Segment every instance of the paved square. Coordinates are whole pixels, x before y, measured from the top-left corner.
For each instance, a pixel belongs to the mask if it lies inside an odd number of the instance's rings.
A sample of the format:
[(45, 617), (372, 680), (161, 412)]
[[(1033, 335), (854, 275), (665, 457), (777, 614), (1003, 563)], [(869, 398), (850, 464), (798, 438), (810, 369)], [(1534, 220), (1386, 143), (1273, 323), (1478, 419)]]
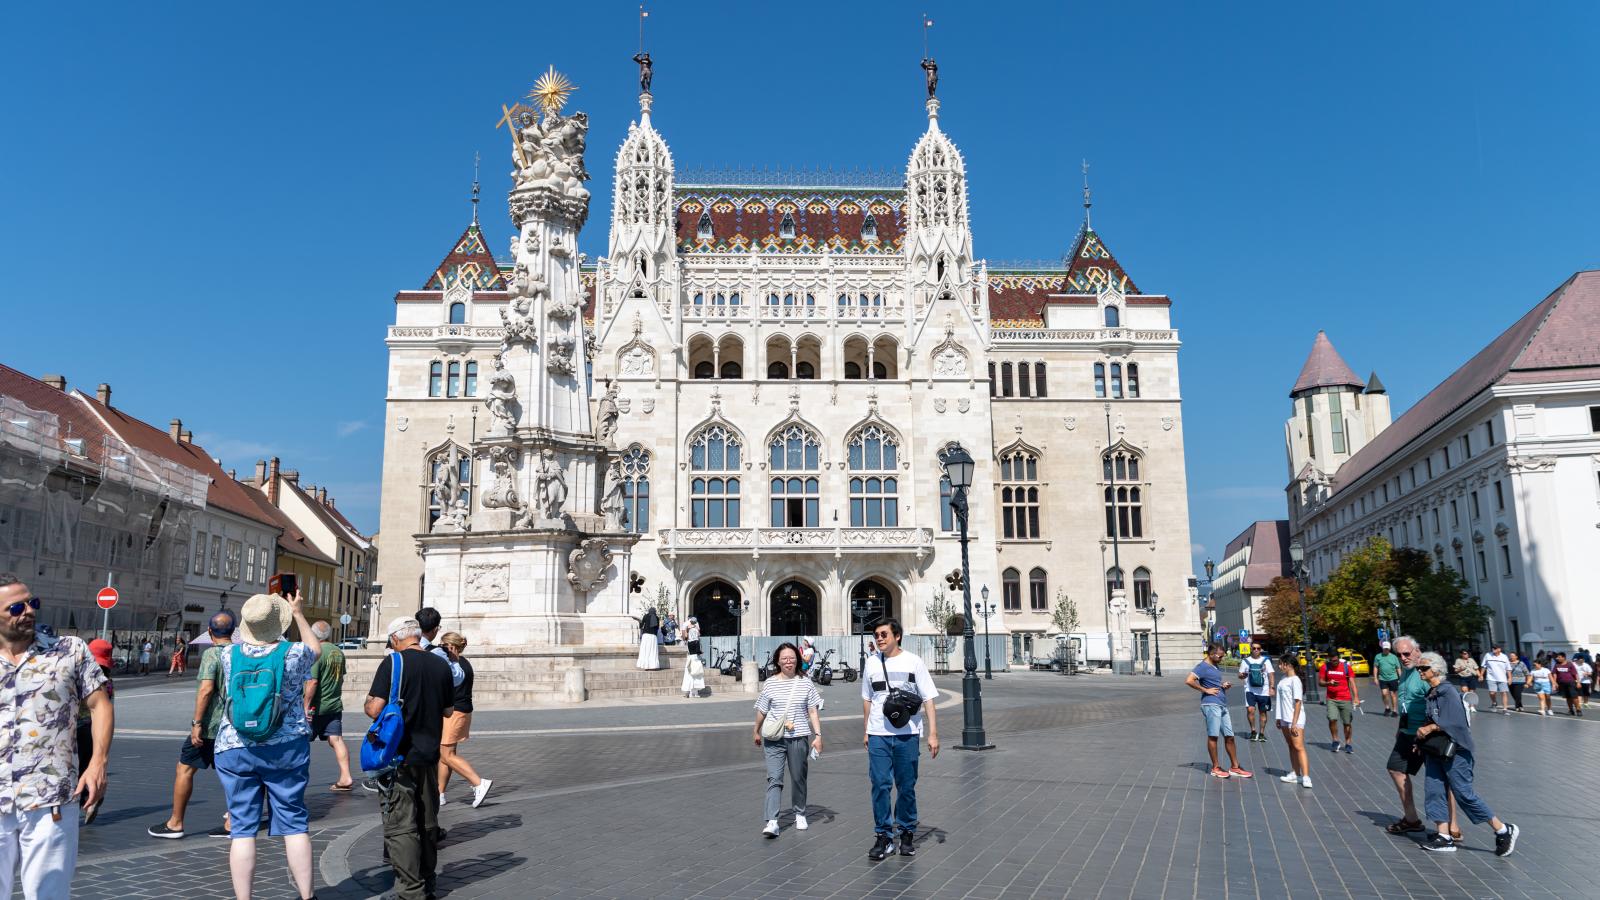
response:
[[(809, 898), (1216, 897), (1593, 897), (1599, 874), (1583, 812), (1600, 802), (1596, 721), (1480, 714), (1474, 722), (1479, 790), (1496, 812), (1524, 829), (1515, 856), (1496, 859), (1487, 826), (1469, 826), (1463, 852), (1441, 857), (1424, 853), (1415, 839), (1390, 837), (1380, 827), (1397, 815), (1397, 803), (1383, 768), (1395, 721), (1371, 715), (1356, 718), (1356, 754), (1329, 753), (1319, 705), (1309, 710), (1313, 790), (1280, 783), (1287, 757), (1281, 741), (1238, 745), (1252, 781), (1210, 779), (1196, 695), (1177, 678), (1015, 674), (985, 682), (987, 724), (998, 749), (977, 755), (952, 749), (960, 737), (959, 678), (942, 676), (941, 736), (947, 749), (921, 766), (919, 854), (870, 863), (871, 812), (854, 685), (835, 684), (824, 691), (826, 754), (810, 768), (811, 830), (760, 838), (764, 769), (749, 734), (751, 696), (724, 693), (715, 699), (587, 710), (481, 714), (466, 750), (495, 787), (487, 804), (473, 811), (458, 784), (440, 817), (450, 833), (441, 852), (441, 897)], [(84, 837), (77, 887), (79, 897), (229, 897), (225, 841), (195, 836), (167, 843), (144, 837), (143, 828), (166, 813), (175, 738), (157, 734), (172, 698), (133, 689), (118, 699), (127, 728), (116, 744), (111, 805)], [(320, 897), (380, 897), (391, 887), (373, 794), (330, 795), (331, 756), (318, 747), (310, 792)], [(258, 897), (291, 897), (279, 841), (263, 840), (257, 877)], [(189, 827), (208, 829), (222, 809), (215, 777), (201, 774)]]

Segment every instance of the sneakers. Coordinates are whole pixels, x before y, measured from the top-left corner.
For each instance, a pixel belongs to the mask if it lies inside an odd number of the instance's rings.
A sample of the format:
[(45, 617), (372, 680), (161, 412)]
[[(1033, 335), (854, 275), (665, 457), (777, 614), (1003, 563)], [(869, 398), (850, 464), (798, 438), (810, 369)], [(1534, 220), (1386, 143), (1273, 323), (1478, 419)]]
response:
[[(875, 838), (875, 843), (867, 853), (867, 857), (873, 861), (881, 861), (889, 855), (893, 848), (893, 842), (888, 835), (878, 834)], [(772, 827), (776, 828), (776, 823), (770, 823)], [(769, 836), (775, 837), (775, 833)]]
[(1238, 766), (1234, 766), (1226, 773), (1231, 777), (1235, 777), (1248, 779), (1253, 777), (1253, 773)]
[(1330, 751), (1336, 753), (1340, 751), (1341, 747), (1341, 742), (1337, 741), (1333, 741), (1330, 747)]
[(1248, 736), (1247, 740), (1254, 743), (1257, 739), (1257, 731), (1251, 731)]
[(1353, 743), (1346, 742), (1342, 748), (1342, 752), (1350, 754), (1354, 754)]
[(1301, 777), (1292, 772), (1290, 772), (1280, 777), (1279, 780), (1286, 783), (1295, 783), (1299, 781)]
[(438, 796), (438, 804), (441, 808), (446, 805), (448, 801), (446, 795), (441, 792)]
[(1495, 854), (1502, 857), (1510, 855), (1514, 851), (1515, 845), (1520, 830), (1516, 824), (1506, 823), (1507, 831), (1495, 834)]
[(173, 829), (168, 827), (167, 823), (164, 821), (147, 828), (147, 834), (153, 838), (166, 839), (182, 839), (185, 835), (185, 831), (181, 829)]
[(368, 792), (375, 793), (379, 793), (381, 789), (377, 779), (366, 779), (361, 782), (362, 789)]
[(1456, 852), (1455, 842), (1447, 836), (1434, 832), (1423, 845), (1423, 849), (1430, 852), (1451, 853)]
[(1312, 788), (1312, 781), (1309, 775), (1301, 777), (1300, 782), (1302, 788), (1308, 789)]
[(902, 832), (899, 838), (898, 847), (898, 852), (900, 856), (910, 857), (915, 855), (916, 851), (913, 834), (908, 832)]
[(767, 821), (766, 825), (762, 830), (762, 835), (768, 839), (774, 839), (778, 837), (780, 832), (778, 821), (775, 818)]
[(220, 838), (231, 838), (231, 830), (225, 826), (218, 826), (207, 832), (207, 837)]
[(471, 804), (472, 808), (477, 808), (482, 804), (488, 793), (492, 784), (492, 779), (482, 778), (478, 785), (473, 788), (473, 799)]
[(794, 825), (796, 830), (808, 830), (808, 821), (805, 815), (796, 813)]
[(1213, 766), (1210, 771), (1210, 776), (1217, 778), (1225, 779), (1230, 777), (1229, 772), (1219, 767)]

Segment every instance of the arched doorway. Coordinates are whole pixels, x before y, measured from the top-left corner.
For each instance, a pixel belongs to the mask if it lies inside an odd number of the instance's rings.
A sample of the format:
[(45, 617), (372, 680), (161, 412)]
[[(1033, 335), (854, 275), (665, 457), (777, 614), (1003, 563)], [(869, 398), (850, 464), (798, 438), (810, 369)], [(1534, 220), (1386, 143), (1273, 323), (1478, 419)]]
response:
[(769, 634), (776, 636), (793, 636), (816, 635), (820, 627), (820, 603), (816, 592), (805, 583), (792, 579), (779, 584), (770, 595), (770, 611)]
[(729, 602), (738, 603), (742, 597), (740, 591), (728, 582), (721, 580), (713, 580), (704, 585), (695, 592), (691, 604), (691, 614), (697, 618), (703, 636), (710, 637), (733, 636), (739, 633), (739, 619), (729, 611)]
[[(850, 596), (852, 623), (852, 634), (871, 634), (875, 624), (885, 618), (898, 618), (893, 592), (881, 582), (875, 579), (864, 579), (853, 586)], [(867, 615), (857, 615), (858, 609)]]

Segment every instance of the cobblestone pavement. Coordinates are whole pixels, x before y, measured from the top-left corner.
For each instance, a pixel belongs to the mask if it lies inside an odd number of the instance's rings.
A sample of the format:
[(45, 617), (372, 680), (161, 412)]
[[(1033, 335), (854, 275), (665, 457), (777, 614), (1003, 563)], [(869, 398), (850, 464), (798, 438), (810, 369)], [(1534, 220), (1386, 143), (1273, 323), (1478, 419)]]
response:
[[(853, 684), (827, 688), (826, 755), (810, 767), (811, 829), (767, 841), (758, 836), (764, 769), (748, 734), (751, 697), (599, 710), (588, 725), (566, 710), (480, 715), (465, 750), (496, 786), (487, 803), (473, 811), (459, 782), (440, 818), (450, 833), (441, 852), (440, 895), (462, 900), (479, 897), (1082, 897), (1591, 897), (1598, 877), (1585, 811), (1600, 802), (1596, 721), (1481, 714), (1476, 721), (1478, 788), (1497, 813), (1524, 828), (1515, 856), (1496, 859), (1487, 826), (1469, 826), (1462, 852), (1438, 857), (1381, 830), (1399, 811), (1384, 768), (1395, 720), (1358, 716), (1355, 754), (1330, 754), (1319, 706), (1310, 709), (1312, 791), (1281, 783), (1286, 757), (1281, 741), (1238, 745), (1256, 780), (1210, 779), (1196, 697), (1176, 678), (1010, 674), (985, 683), (986, 721), (997, 750), (976, 754), (954, 750), (961, 731), (959, 702), (940, 707), (944, 752), (921, 763), (919, 855), (869, 863), (872, 815)], [(173, 758), (172, 696), (155, 691), (143, 701), (119, 695), (119, 736), (112, 767), (113, 797), (98, 823), (84, 833), (77, 897), (229, 897), (225, 841), (199, 837), (164, 843), (144, 836), (144, 826), (165, 817)], [(318, 747), (310, 795), (321, 898), (381, 897), (390, 887), (373, 794), (331, 795), (332, 757)], [(258, 897), (291, 897), (279, 840), (260, 841)], [(203, 832), (221, 813), (220, 790), (210, 773), (200, 775), (189, 824)], [(940, 687), (959, 692), (959, 677), (944, 676)], [(675, 720), (701, 727), (662, 729)]]

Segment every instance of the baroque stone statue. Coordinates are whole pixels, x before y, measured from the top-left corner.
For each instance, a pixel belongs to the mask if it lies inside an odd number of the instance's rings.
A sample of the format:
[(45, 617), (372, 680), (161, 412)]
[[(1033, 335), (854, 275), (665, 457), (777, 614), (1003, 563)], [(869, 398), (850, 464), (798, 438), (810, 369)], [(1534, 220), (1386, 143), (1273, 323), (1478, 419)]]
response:
[(596, 440), (606, 447), (613, 446), (614, 437), (617, 430), (620, 414), (617, 402), (618, 388), (613, 380), (607, 379), (605, 393), (598, 403), (595, 430)]
[(601, 511), (604, 516), (606, 532), (620, 532), (627, 528), (624, 499), (624, 480), (620, 459), (613, 459), (607, 469), (601, 501)]
[(541, 118), (528, 122), (520, 131), (514, 157), (517, 167), (513, 175), (517, 188), (547, 188), (569, 199), (586, 203), (591, 193), (581, 184), (589, 179), (583, 160), (588, 126), (588, 114), (580, 112), (567, 117), (551, 110)]
[(505, 370), (503, 361), (497, 356), (494, 363), (494, 371), (489, 378), (489, 395), (485, 405), (493, 417), (502, 424), (506, 433), (511, 435), (516, 429), (519, 410), (514, 378), (511, 373)]
[(563, 469), (552, 450), (547, 448), (542, 451), (535, 482), (536, 501), (539, 505), (542, 518), (560, 521), (568, 490)]

